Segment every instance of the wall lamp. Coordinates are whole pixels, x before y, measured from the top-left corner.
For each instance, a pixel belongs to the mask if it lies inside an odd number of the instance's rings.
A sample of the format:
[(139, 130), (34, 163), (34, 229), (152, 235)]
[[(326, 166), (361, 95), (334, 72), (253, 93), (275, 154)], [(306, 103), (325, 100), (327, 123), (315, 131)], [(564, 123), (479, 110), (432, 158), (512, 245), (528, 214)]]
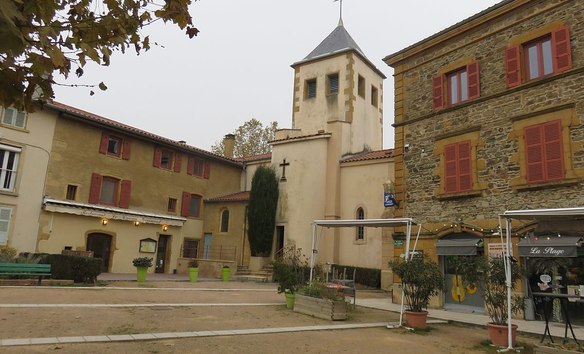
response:
[(168, 225), (162, 225), (162, 230), (166, 232), (168, 229)]
[(140, 222), (138, 221), (134, 221), (134, 226), (138, 227), (139, 225), (140, 227)]
[(104, 226), (108, 224), (108, 219), (102, 218), (104, 219), (101, 219), (102, 226), (103, 224)]

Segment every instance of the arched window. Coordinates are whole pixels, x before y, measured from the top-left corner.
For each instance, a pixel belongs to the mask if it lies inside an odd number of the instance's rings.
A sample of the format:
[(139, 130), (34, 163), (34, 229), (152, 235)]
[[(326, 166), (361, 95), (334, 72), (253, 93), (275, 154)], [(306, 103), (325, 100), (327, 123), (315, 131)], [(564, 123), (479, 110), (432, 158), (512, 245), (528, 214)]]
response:
[[(358, 225), (357, 230), (356, 240), (364, 240), (364, 228), (363, 226), (359, 226)], [(363, 209), (364, 208), (359, 207), (357, 210), (356, 215), (356, 219), (362, 220), (365, 219), (365, 213)]]
[(229, 226), (229, 211), (226, 209), (222, 211), (221, 216), (221, 221), (220, 232), (224, 232), (224, 233), (228, 232)]

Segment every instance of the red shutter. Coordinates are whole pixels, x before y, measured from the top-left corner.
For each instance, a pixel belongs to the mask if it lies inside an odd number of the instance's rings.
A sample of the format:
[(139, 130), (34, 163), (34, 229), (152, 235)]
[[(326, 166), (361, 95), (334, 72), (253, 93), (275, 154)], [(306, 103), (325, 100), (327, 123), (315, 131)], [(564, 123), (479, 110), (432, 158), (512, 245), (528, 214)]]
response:
[(444, 156), (444, 165), (445, 169), (444, 176), (445, 181), (444, 184), (444, 188), (446, 193), (450, 193), (458, 191), (457, 176), (457, 166), (456, 145), (452, 144), (445, 147)]
[(107, 154), (108, 145), (109, 141), (109, 136), (107, 133), (103, 132), (102, 133), (99, 149), (99, 153), (103, 154)]
[(506, 79), (507, 87), (513, 87), (519, 85), (521, 82), (521, 77), (520, 54), (520, 46), (518, 45), (505, 49), (505, 57)]
[(438, 110), (438, 109), (442, 109), (444, 106), (444, 102), (443, 95), (444, 97), (443, 88), (443, 79), (442, 75), (433, 78), (433, 109)]
[(122, 155), (122, 159), (127, 160), (131, 159), (130, 158), (131, 150), (131, 140), (127, 138), (124, 138), (123, 140)]
[(561, 124), (559, 120), (544, 124), (543, 129), (543, 134), (545, 163), (544, 168), (546, 172), (545, 180), (560, 180), (564, 178), (564, 172), (563, 149), (561, 128)]
[(131, 187), (131, 181), (129, 180), (122, 180), (121, 183), (121, 188), (119, 206), (121, 208), (129, 208), (130, 203)]
[(162, 150), (159, 148), (155, 148), (154, 152), (153, 165), (155, 167), (161, 168), (160, 167), (160, 166), (162, 155)]
[(94, 173), (93, 173), (91, 177), (91, 181), (89, 195), (89, 203), (95, 204), (99, 204), (100, 200), (101, 189), (102, 181), (102, 176), (98, 174)]
[(186, 217), (190, 216), (189, 215), (190, 205), (191, 194), (186, 192), (183, 192), (182, 196), (181, 215), (181, 216)]
[(458, 152), (458, 171), (459, 191), (468, 191), (472, 189), (471, 151), (471, 146), (470, 141), (465, 141), (457, 144)]
[(568, 26), (565, 26), (560, 29), (556, 31), (552, 32), (552, 48), (554, 60), (553, 62), (554, 68), (555, 73), (559, 72), (564, 71), (572, 67), (572, 62), (570, 42), (569, 31)]
[(178, 153), (175, 153), (174, 170), (174, 172), (180, 173), (181, 169), (182, 161), (182, 154)]
[(205, 161), (203, 167), (203, 176), (205, 179), (209, 179), (210, 177), (210, 165), (208, 161)]
[(544, 180), (543, 159), (544, 154), (543, 152), (542, 125), (537, 125), (535, 126), (527, 127), (524, 129), (524, 133), (526, 157), (527, 182), (529, 183), (540, 182)]
[(194, 165), (195, 161), (193, 157), (189, 156), (188, 158), (187, 173), (189, 175), (193, 175), (194, 167)]
[(479, 69), (479, 65), (478, 61), (476, 61), (467, 65), (468, 85), (468, 91), (469, 99), (475, 99), (480, 97), (480, 82)]

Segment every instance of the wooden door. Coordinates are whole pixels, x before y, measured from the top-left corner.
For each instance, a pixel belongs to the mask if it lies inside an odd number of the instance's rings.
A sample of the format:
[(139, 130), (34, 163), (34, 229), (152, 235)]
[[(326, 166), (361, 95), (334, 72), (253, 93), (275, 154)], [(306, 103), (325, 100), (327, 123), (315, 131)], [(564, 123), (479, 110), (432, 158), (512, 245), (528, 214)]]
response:
[(94, 257), (102, 259), (101, 271), (105, 273), (109, 271), (110, 257), (112, 238), (112, 236), (106, 234), (98, 233), (93, 233), (88, 235), (87, 240), (86, 251), (93, 251)]
[(155, 268), (155, 273), (165, 273), (165, 271), (167, 260), (167, 251), (169, 243), (170, 235), (159, 235)]

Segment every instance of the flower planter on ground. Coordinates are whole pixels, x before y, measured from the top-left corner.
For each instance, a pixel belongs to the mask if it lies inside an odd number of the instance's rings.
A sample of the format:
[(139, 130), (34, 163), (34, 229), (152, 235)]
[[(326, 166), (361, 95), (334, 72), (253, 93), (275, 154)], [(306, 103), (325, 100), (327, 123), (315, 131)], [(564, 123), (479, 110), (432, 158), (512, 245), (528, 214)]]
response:
[(287, 292), (285, 293), (286, 305), (288, 309), (292, 309), (294, 308), (295, 300), (295, 293)]
[(294, 311), (297, 312), (328, 320), (347, 320), (347, 304), (343, 299), (337, 300), (325, 299), (296, 294), (294, 304)]
[(230, 280), (231, 274), (231, 270), (228, 266), (224, 266), (222, 269), (222, 279), (224, 282), (228, 282)]
[(197, 282), (198, 278), (198, 274), (199, 270), (198, 268), (188, 268), (189, 280), (189, 281), (193, 283)]
[(140, 282), (144, 282), (146, 279), (148, 268), (149, 267), (137, 267), (137, 281)]
[[(493, 345), (500, 347), (508, 347), (508, 324), (500, 325), (492, 323), (488, 323), (487, 325), (489, 337)], [(512, 324), (512, 346), (514, 347), (516, 344), (516, 337), (517, 325)]]

